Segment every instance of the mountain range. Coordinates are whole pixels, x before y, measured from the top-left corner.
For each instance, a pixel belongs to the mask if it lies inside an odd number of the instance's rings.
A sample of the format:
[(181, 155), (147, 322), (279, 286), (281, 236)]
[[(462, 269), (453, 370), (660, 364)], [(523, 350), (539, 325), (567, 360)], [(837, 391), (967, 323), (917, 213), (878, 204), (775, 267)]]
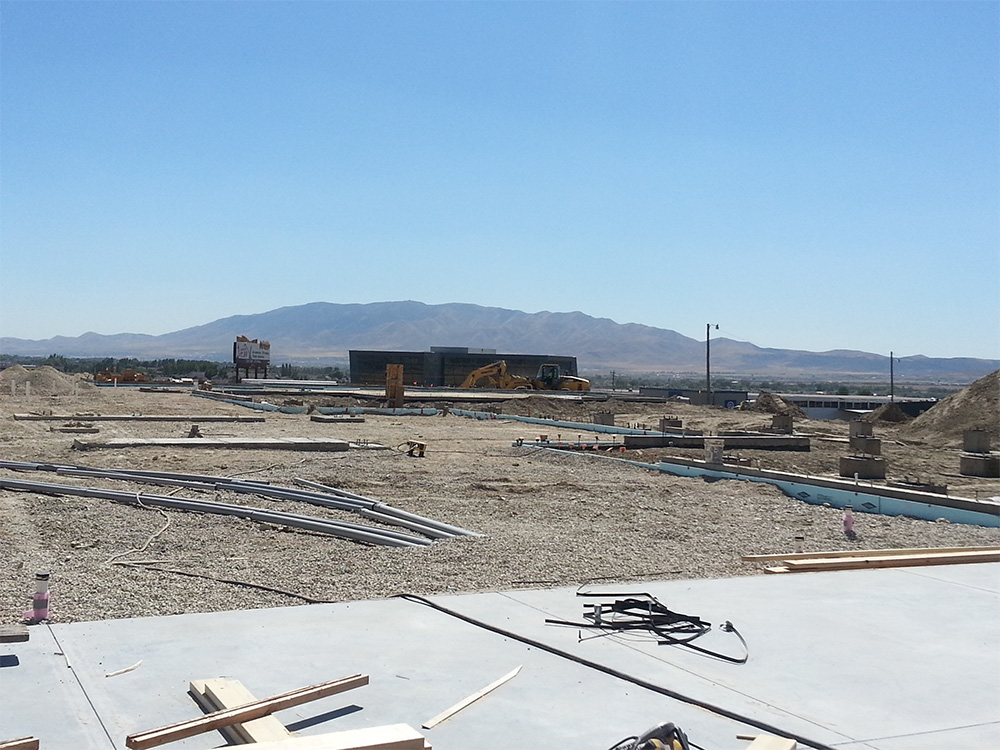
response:
[[(87, 333), (77, 337), (59, 336), (41, 341), (0, 337), (0, 353), (11, 355), (200, 359), (231, 362), (232, 345), (238, 334), (271, 342), (271, 364), (344, 364), (351, 349), (424, 351), (433, 346), (491, 349), (501, 353), (576, 355), (581, 373), (615, 369), (621, 372), (704, 373), (706, 343), (672, 331), (634, 323), (621, 324), (579, 312), (560, 313), (544, 312), (533, 313), (461, 303), (430, 305), (414, 301), (361, 304), (312, 303), (281, 308), (258, 314), (233, 316), (162, 335)], [(889, 377), (889, 357), (850, 349), (816, 352), (759, 347), (751, 343), (722, 338), (711, 340), (712, 373), (788, 378)], [(896, 373), (900, 378), (967, 383), (1000, 368), (1000, 360), (965, 358), (934, 358), (918, 355), (896, 359)]]

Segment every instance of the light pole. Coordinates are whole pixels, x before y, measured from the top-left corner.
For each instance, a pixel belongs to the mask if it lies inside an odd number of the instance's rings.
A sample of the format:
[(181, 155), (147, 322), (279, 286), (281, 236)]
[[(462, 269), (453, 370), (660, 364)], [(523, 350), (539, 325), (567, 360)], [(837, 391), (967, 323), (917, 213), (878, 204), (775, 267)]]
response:
[(710, 330), (714, 326), (717, 331), (720, 325), (707, 323), (706, 328), (706, 405), (712, 405), (712, 397), (710, 367)]
[(890, 402), (894, 402), (894, 353), (890, 350)]

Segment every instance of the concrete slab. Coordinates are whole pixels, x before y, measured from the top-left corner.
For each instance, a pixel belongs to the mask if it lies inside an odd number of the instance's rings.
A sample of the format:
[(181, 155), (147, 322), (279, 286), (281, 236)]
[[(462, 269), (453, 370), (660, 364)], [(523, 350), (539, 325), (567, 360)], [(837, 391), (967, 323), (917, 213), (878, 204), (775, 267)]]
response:
[[(419, 724), (523, 664), (517, 677), (432, 730), (422, 730), (436, 749), (465, 748), (605, 747), (660, 722), (673, 721), (705, 748), (742, 748), (735, 735), (760, 731), (586, 666), (591, 662), (804, 736), (819, 745), (880, 750), (920, 750), (933, 747), (1000, 748), (1000, 563), (941, 568), (850, 571), (734, 579), (655, 582), (591, 586), (589, 590), (618, 594), (648, 592), (675, 611), (698, 616), (716, 626), (700, 644), (739, 656), (741, 649), (735, 637), (717, 629), (729, 619), (749, 642), (749, 662), (738, 666), (673, 646), (617, 637), (580, 638), (576, 629), (545, 625), (546, 617), (580, 620), (584, 600), (571, 588), (432, 597), (433, 603), (510, 632), (505, 636), (416, 602), (399, 599), (33, 627), (30, 642), (0, 646), (0, 655), (17, 657), (0, 668), (0, 738), (39, 735), (43, 747), (120, 748), (128, 734), (200, 715), (187, 690), (190, 679), (231, 676), (260, 698), (360, 672), (371, 676), (369, 686), (281, 712), (277, 718), (303, 735), (397, 723)], [(208, 748), (222, 743), (215, 733), (170, 744), (177, 748)], [(105, 675), (142, 661), (136, 669), (110, 678)], [(548, 652), (555, 648), (580, 662)]]

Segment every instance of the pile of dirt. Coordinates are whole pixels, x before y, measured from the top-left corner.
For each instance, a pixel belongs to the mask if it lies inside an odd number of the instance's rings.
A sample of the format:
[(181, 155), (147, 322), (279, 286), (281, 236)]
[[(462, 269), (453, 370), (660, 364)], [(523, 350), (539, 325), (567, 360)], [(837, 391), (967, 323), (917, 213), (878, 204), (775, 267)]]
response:
[(861, 418), (861, 420), (872, 424), (887, 423), (898, 424), (908, 422), (913, 418), (905, 413), (895, 402), (889, 402), (870, 412)]
[(966, 388), (947, 397), (909, 423), (905, 428), (906, 434), (925, 436), (941, 436), (956, 437), (968, 430), (983, 429), (990, 431), (994, 436), (1000, 434), (1000, 369), (975, 382)]
[(7, 395), (24, 395), (28, 389), (24, 384), (30, 384), (30, 394), (41, 396), (66, 396), (87, 390), (92, 390), (97, 387), (85, 380), (83, 376), (62, 373), (49, 365), (30, 369), (17, 364), (0, 371), (0, 393)]
[[(555, 398), (538, 395), (531, 396), (504, 401), (500, 407), (501, 413), (566, 421), (590, 421), (590, 406), (576, 400)], [(480, 409), (483, 407), (473, 406), (467, 408)]]
[(779, 415), (789, 415), (799, 418), (805, 418), (806, 414), (802, 409), (795, 405), (787, 402), (779, 396), (769, 392), (761, 391), (750, 408), (753, 411), (761, 412)]

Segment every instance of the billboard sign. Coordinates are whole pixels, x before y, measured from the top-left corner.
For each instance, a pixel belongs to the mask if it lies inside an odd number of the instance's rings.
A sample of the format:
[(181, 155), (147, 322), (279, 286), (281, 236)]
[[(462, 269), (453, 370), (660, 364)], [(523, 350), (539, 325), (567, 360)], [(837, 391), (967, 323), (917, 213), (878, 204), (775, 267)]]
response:
[(242, 368), (255, 367), (253, 368), (267, 367), (270, 362), (270, 344), (266, 341), (251, 340), (243, 336), (238, 336), (233, 349), (233, 360), (235, 365)]

